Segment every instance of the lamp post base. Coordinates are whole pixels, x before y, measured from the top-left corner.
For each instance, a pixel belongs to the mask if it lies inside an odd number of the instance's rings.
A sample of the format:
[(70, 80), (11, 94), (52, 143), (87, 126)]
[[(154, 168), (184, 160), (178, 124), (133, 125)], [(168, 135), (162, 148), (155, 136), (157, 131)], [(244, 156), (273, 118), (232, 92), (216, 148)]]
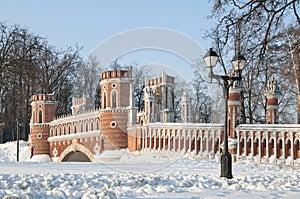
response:
[(221, 173), (220, 177), (224, 177), (228, 179), (232, 179), (233, 178), (232, 173), (232, 159), (231, 154), (227, 152), (227, 153), (221, 155)]

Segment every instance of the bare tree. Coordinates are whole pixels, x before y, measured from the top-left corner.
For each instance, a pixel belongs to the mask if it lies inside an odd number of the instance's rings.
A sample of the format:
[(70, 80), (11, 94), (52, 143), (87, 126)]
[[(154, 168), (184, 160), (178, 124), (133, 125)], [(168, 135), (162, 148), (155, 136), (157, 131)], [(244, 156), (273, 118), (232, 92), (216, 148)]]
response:
[[(295, 0), (288, 0), (284, 1), (280, 0), (269, 1), (251, 0), (253, 1), (235, 0), (212, 0), (213, 4), (213, 9), (211, 17), (216, 17), (218, 21), (217, 25), (211, 32), (221, 59), (221, 63), (226, 74), (228, 69), (224, 67), (229, 65), (228, 55), (235, 54), (231, 52), (244, 54), (247, 58), (248, 62), (244, 83), (245, 87), (241, 109), (244, 122), (264, 122), (264, 117), (261, 113), (265, 111), (266, 105), (266, 100), (263, 96), (263, 90), (268, 79), (272, 76), (282, 77), (280, 73), (282, 69), (277, 69), (284, 66), (277, 61), (281, 58), (293, 63), (292, 65), (286, 63), (284, 69), (288, 66), (294, 68), (293, 76), (295, 84), (299, 85), (300, 77), (299, 62), (296, 61), (299, 54), (297, 47), (299, 39), (299, 35), (293, 34), (299, 30), (300, 20), (298, 13), (299, 5), (299, 1)], [(276, 46), (280, 48), (281, 44), (286, 43), (288, 37), (284, 37), (282, 33), (286, 33), (286, 29), (282, 27), (282, 21), (288, 23), (288, 27), (292, 27), (288, 33), (290, 37), (293, 35), (294, 40), (291, 40), (288, 59), (281, 57), (283, 53), (272, 53)], [(288, 111), (291, 107), (289, 96), (283, 96), (280, 100), (281, 104), (285, 104), (285, 109), (280, 111)], [(295, 93), (300, 104), (300, 91), (298, 85)], [(289, 84), (285, 81), (279, 81), (281, 87)], [(298, 113), (300, 113), (300, 105), (298, 105)], [(300, 116), (298, 116), (298, 124), (300, 121)]]
[(70, 92), (67, 92), (72, 84), (73, 78), (79, 58), (79, 48), (63, 50), (58, 50), (48, 44), (46, 40), (17, 25), (9, 26), (4, 23), (0, 23), (0, 111), (0, 123), (2, 124), (4, 135), (4, 141), (16, 139), (16, 123), (22, 124), (21, 128), (21, 139), (26, 139), (29, 132), (29, 121), (31, 116), (30, 101), (32, 94), (39, 92), (50, 93), (55, 91), (59, 106), (58, 111), (59, 114), (66, 114), (68, 105)]
[(96, 95), (95, 92), (97, 88), (97, 85), (99, 82), (101, 70), (99, 63), (96, 58), (96, 57), (89, 56), (86, 61), (84, 61), (80, 62), (79, 66), (78, 71), (75, 78), (74, 95), (77, 96), (84, 95), (87, 97), (93, 98)]
[(150, 78), (150, 76), (151, 70), (149, 66), (145, 65), (139, 66), (137, 63), (130, 66), (128, 67), (131, 67), (133, 75), (134, 79), (133, 77), (134, 96), (137, 108), (138, 108), (138, 111), (142, 111), (144, 108), (144, 93), (145, 81)]

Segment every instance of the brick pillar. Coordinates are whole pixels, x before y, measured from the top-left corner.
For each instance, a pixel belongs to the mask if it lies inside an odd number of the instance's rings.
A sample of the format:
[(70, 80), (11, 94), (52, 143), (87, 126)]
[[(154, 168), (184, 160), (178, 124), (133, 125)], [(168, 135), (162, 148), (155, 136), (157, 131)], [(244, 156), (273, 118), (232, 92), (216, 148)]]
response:
[[(237, 146), (236, 142), (239, 140), (236, 140), (236, 135), (235, 130), (236, 126), (238, 126), (240, 122), (240, 108), (241, 104), (240, 100), (241, 96), (240, 93), (241, 89), (238, 85), (238, 83), (237, 83), (230, 87), (228, 97), (228, 133), (229, 143), (228, 148), (229, 152), (233, 155), (233, 159), (235, 162), (235, 154), (237, 154)], [(235, 143), (234, 141), (235, 139)]]
[(241, 88), (236, 87), (232, 87), (229, 89), (228, 108), (228, 137), (231, 138), (236, 138), (236, 135), (234, 130), (239, 123), (240, 121), (240, 108), (241, 104), (240, 100), (241, 96), (240, 94)]
[(276, 80), (275, 81), (274, 77), (270, 80), (268, 80), (267, 85), (265, 89), (265, 95), (267, 99), (267, 103), (266, 118), (266, 123), (271, 124), (277, 124), (278, 122), (278, 97), (279, 93)]

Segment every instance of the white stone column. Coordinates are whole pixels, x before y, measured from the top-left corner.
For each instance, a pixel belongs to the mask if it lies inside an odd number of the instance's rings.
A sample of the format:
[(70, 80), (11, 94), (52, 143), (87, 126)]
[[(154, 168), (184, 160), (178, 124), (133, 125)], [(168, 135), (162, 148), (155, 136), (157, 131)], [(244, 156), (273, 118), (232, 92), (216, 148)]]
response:
[(184, 145), (183, 148), (185, 154), (186, 151), (186, 130), (183, 130), (184, 134)]
[(267, 130), (266, 143), (266, 154), (267, 152), (266, 157), (269, 163), (269, 133)]
[(213, 156), (215, 154), (214, 150), (215, 152), (215, 130), (213, 130), (212, 144), (212, 152)]
[(166, 137), (165, 128), (163, 131), (163, 149), (165, 152), (166, 146)]
[(154, 136), (153, 134), (154, 144), (153, 149), (156, 150), (156, 139), (157, 133), (157, 129), (154, 129)]
[(243, 154), (246, 158), (247, 154), (248, 156), (247, 151), (247, 135), (246, 131), (243, 131), (244, 137), (245, 138), (244, 141), (244, 147)]
[(178, 150), (176, 151), (180, 152), (181, 150), (181, 130), (179, 130), (178, 141)]
[(159, 128), (159, 132), (158, 136), (159, 134), (158, 141), (159, 141), (158, 145), (158, 149), (160, 152), (161, 148), (161, 131), (160, 133), (161, 130)]
[(195, 149), (194, 150), (196, 155), (197, 153), (197, 130), (194, 130), (194, 140), (195, 138), (194, 143)]
[(170, 152), (170, 145), (171, 145), (170, 141), (171, 137), (170, 133), (170, 129), (166, 130), (168, 131), (167, 136), (168, 134), (168, 152)]
[(253, 160), (254, 157), (254, 138), (253, 131), (250, 131), (251, 137), (251, 156)]
[(200, 130), (200, 154), (203, 155), (203, 130)]
[(206, 137), (206, 155), (208, 155), (209, 151), (209, 134), (210, 130), (207, 130)]
[(275, 163), (277, 163), (277, 132), (274, 132), (274, 151), (275, 159)]
[(189, 145), (188, 152), (189, 152), (193, 151), (191, 150), (192, 142), (192, 135), (191, 130), (186, 131), (188, 132), (189, 141)]
[(239, 130), (235, 132), (237, 132), (237, 162), (239, 160), (240, 152), (240, 131)]
[(291, 132), (291, 152), (292, 160), (292, 164), (294, 164), (294, 159), (295, 161), (294, 154), (294, 136), (295, 132)]
[(259, 131), (259, 140), (258, 138), (259, 143), (258, 144), (259, 152), (258, 156), (259, 154), (259, 162), (261, 162), (261, 149), (262, 151), (261, 142), (261, 131)]
[(149, 145), (149, 149), (152, 150), (152, 135), (153, 129), (149, 129), (149, 138), (150, 142)]
[(282, 136), (283, 134), (282, 141), (282, 150), (283, 158), (283, 162), (285, 165), (285, 158), (286, 160), (285, 152), (285, 147), (286, 149), (285, 145), (286, 143), (285, 140), (286, 142), (285, 136), (286, 138), (285, 133), (286, 132), (282, 131)]

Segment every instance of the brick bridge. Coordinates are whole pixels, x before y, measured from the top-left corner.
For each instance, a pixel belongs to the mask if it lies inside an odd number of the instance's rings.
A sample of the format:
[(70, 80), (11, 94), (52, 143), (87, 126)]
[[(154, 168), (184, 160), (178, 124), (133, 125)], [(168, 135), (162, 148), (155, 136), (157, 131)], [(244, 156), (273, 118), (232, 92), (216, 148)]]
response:
[[(94, 162), (101, 161), (101, 152), (108, 150), (128, 149), (132, 151), (139, 151), (147, 153), (163, 153), (176, 155), (189, 154), (197, 158), (218, 158), (222, 149), (223, 124), (201, 124), (189, 122), (189, 102), (187, 92), (183, 94), (182, 101), (183, 123), (174, 123), (174, 111), (173, 106), (174, 94), (174, 78), (163, 73), (161, 77), (147, 80), (144, 90), (144, 109), (141, 113), (134, 107), (133, 88), (133, 81), (131, 69), (127, 70), (117, 70), (102, 72), (101, 77), (101, 108), (94, 110), (93, 99), (84, 97), (73, 99), (72, 112), (70, 116), (55, 118), (56, 101), (53, 94), (40, 94), (32, 96), (32, 116), (30, 124), (31, 130), (30, 138), (31, 142), (32, 156), (46, 155), (50, 157), (52, 161), (90, 161)], [(267, 124), (263, 125), (251, 124), (239, 124), (240, 88), (231, 88), (229, 92), (228, 115), (229, 148), (234, 160), (246, 159), (260, 163), (299, 165), (300, 159), (300, 125), (286, 125), (276, 124), (278, 120), (278, 112), (276, 82), (272, 79), (266, 89), (266, 96), (268, 100), (267, 115)]]

